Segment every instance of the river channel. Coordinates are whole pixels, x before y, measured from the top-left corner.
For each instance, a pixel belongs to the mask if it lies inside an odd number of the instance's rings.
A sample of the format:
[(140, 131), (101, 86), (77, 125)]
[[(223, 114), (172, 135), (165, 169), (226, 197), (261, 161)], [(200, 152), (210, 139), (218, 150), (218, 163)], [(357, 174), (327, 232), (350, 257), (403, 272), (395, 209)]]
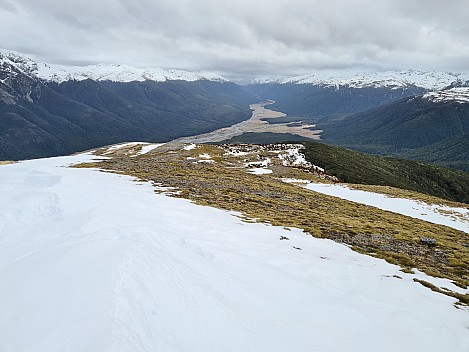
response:
[(308, 124), (288, 123), (270, 123), (261, 119), (273, 119), (287, 116), (284, 113), (271, 110), (264, 106), (272, 104), (276, 101), (269, 100), (269, 101), (250, 105), (250, 109), (253, 111), (250, 119), (228, 127), (223, 128), (207, 133), (191, 136), (178, 138), (172, 142), (189, 143), (209, 143), (220, 142), (242, 134), (246, 132), (265, 133), (265, 132), (276, 133), (288, 133), (302, 136), (311, 139), (319, 140), (321, 131), (314, 129), (315, 125)]

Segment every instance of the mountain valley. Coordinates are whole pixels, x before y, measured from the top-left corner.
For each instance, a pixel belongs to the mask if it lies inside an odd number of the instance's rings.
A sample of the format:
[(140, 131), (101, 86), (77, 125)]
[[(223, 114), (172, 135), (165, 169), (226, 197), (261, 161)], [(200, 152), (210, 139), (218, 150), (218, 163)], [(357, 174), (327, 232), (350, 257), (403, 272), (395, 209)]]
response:
[[(0, 122), (0, 160), (16, 160), (66, 154), (108, 144), (131, 141), (166, 142), (177, 138), (210, 133), (218, 129), (231, 126), (233, 133), (217, 140), (249, 141), (254, 143), (263, 141), (278, 142), (290, 140), (317, 140), (370, 153), (415, 159), (465, 171), (469, 170), (467, 145), (469, 97), (467, 76), (459, 74), (412, 70), (396, 72), (367, 73), (347, 72), (326, 72), (281, 79), (258, 79), (244, 86), (231, 82), (214, 73), (197, 73), (153, 68), (141, 69), (125, 65), (63, 66), (36, 62), (21, 54), (4, 50), (0, 54), (0, 99), (2, 118)], [(261, 115), (258, 128), (246, 121), (252, 116), (248, 105), (271, 99), (269, 108), (280, 112), (273, 119)], [(239, 137), (242, 133), (251, 133), (250, 138)], [(234, 127), (243, 121), (242, 128)]]
[[(91, 80), (94, 76), (90, 73), (86, 76), (81, 75), (79, 80), (63, 73), (63, 68), (58, 72), (70, 79), (57, 80), (57, 74), (50, 72), (48, 80), (38, 74), (37, 63), (17, 53), (2, 51), (0, 55), (0, 109), (1, 113), (0, 128), (0, 159), (9, 159), (16, 160), (29, 158), (62, 155), (103, 145), (127, 141), (155, 141), (162, 142), (186, 135), (206, 132), (242, 121), (250, 117), (248, 105), (252, 98), (238, 86), (212, 75), (207, 77), (180, 72), (169, 76), (157, 76), (155, 80), (128, 81), (129, 74), (119, 81), (99, 80)], [(96, 66), (99, 72), (103, 71), (103, 66)], [(122, 74), (115, 74), (117, 78), (122, 78)]]
[(247, 89), (260, 96), (270, 96), (278, 101), (270, 107), (289, 114), (283, 122), (313, 124), (322, 131), (321, 138), (324, 142), (369, 153), (421, 160), (465, 171), (469, 171), (467, 137), (469, 118), (469, 76), (411, 70), (410, 71), (369, 74), (353, 74), (338, 76), (322, 76), (308, 75), (281, 80), (263, 81), (255, 81)]
[(414, 70), (367, 73), (351, 72), (321, 72), (281, 79), (258, 79), (242, 86), (215, 73), (110, 64), (67, 66), (34, 61), (22, 54), (0, 49), (0, 280), (4, 283), (0, 289), (0, 352), (156, 351), (396, 351), (445, 351), (466, 352), (469, 348), (469, 78), (462, 74)]

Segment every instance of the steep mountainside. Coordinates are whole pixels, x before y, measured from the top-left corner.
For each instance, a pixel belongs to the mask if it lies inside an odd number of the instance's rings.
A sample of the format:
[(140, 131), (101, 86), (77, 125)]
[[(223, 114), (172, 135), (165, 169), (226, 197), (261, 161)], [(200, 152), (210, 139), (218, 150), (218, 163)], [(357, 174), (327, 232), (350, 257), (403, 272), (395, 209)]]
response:
[(275, 83), (271, 84), (251, 85), (246, 88), (251, 93), (264, 98), (276, 99), (276, 103), (271, 106), (271, 108), (284, 112), (291, 116), (301, 116), (315, 118), (319, 118), (330, 115), (346, 114), (363, 111), (401, 99), (404, 97), (411, 96), (425, 92), (423, 88), (413, 86), (394, 89), (386, 87), (368, 87), (358, 88), (346, 86), (340, 87), (326, 86), (307, 84), (295, 84), (291, 83), (279, 84)]
[(302, 142), (305, 147), (302, 151), (305, 155), (306, 160), (324, 169), (326, 173), (337, 177), (344, 182), (373, 185), (385, 185), (415, 191), (450, 200), (469, 203), (469, 174), (462, 172), (420, 162), (395, 158), (370, 155), (347, 149), (316, 142)]
[(444, 166), (469, 172), (469, 132), (456, 137), (447, 139), (442, 142), (439, 142), (426, 147), (418, 148), (408, 152), (402, 153), (401, 156), (412, 159), (421, 160)]
[(129, 74), (117, 76), (121, 81), (108, 81), (105, 75), (98, 79), (96, 71), (86, 77), (76, 80), (76, 75), (63, 79), (49, 72), (48, 81), (44, 74), (39, 74), (38, 64), (24, 56), (4, 51), (0, 54), (0, 159), (21, 159), (65, 154), (94, 147), (117, 142), (138, 140), (149, 141), (166, 141), (178, 137), (206, 132), (242, 121), (251, 115), (248, 106), (254, 99), (237, 85), (217, 77), (213, 81), (196, 74), (169, 71), (163, 78), (154, 76), (152, 80), (135, 77), (135, 81), (128, 81)]
[(422, 96), (406, 98), (394, 103), (374, 109), (340, 118), (326, 118), (317, 125), (323, 130), (322, 138), (327, 142), (350, 147), (367, 152), (408, 156), (439, 163), (444, 165), (447, 158), (452, 162), (446, 165), (468, 170), (467, 157), (469, 152), (467, 140), (463, 135), (469, 133), (469, 88), (453, 88), (446, 90), (428, 93)]

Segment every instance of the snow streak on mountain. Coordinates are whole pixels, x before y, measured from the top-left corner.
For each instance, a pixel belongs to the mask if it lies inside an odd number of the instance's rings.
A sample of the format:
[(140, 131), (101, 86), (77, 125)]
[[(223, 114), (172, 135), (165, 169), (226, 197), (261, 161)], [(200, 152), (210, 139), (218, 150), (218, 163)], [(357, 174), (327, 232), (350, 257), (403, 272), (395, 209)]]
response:
[(424, 94), (423, 97), (431, 101), (436, 103), (441, 102), (447, 102), (454, 101), (461, 104), (465, 103), (469, 103), (469, 87), (459, 87), (457, 88), (453, 88), (446, 90), (431, 92)]

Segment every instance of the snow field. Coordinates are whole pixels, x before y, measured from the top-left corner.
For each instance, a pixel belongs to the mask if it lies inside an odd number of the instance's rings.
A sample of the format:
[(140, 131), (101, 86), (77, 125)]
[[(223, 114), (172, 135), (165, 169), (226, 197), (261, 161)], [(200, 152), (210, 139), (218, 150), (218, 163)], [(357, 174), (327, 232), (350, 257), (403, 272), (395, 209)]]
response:
[(0, 321), (0, 350), (5, 352), (40, 351), (49, 352), (100, 351), (377, 351), (467, 351), (469, 347), (469, 317), (466, 311), (453, 308), (454, 299), (435, 293), (412, 281), (412, 277), (382, 260), (362, 255), (332, 241), (313, 238), (299, 230), (243, 222), (232, 213), (157, 194), (149, 184), (135, 183), (132, 178), (88, 169), (75, 169), (64, 167), (72, 163), (91, 160), (90, 154), (29, 161), (0, 167)]

